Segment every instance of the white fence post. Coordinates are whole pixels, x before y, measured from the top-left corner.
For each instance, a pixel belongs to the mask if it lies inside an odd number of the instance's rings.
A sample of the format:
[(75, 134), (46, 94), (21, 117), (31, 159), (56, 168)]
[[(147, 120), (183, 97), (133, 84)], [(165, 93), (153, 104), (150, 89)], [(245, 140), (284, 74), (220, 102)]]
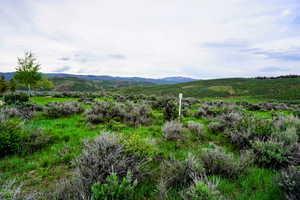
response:
[(183, 95), (182, 93), (179, 93), (179, 120), (181, 116), (182, 99)]

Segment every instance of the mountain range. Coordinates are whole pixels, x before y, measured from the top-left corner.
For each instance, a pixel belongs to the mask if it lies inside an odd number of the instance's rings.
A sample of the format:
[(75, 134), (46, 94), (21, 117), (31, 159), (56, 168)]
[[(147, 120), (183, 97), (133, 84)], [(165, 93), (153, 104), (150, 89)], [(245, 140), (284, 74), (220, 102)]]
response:
[[(49, 78), (73, 77), (88, 80), (92, 80), (113, 81), (123, 81), (142, 82), (156, 84), (172, 84), (183, 83), (188, 82), (195, 81), (198, 79), (193, 79), (191, 78), (178, 76), (161, 78), (157, 79), (152, 78), (134, 77), (119, 77), (115, 76), (99, 75), (79, 75), (75, 74), (59, 73), (44, 73), (42, 74)], [(3, 72), (5, 73), (0, 72), (0, 76), (5, 76), (6, 79), (11, 79), (13, 76), (14, 72)]]

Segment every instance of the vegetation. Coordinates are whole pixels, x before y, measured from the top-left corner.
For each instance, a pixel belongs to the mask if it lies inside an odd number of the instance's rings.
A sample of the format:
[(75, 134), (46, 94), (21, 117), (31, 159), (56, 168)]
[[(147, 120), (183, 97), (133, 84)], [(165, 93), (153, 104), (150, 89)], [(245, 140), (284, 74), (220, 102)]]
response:
[(234, 78), (230, 79), (226, 79), (206, 80), (170, 85), (162, 85), (145, 87), (127, 88), (121, 90), (121, 94), (141, 94), (163, 96), (167, 95), (172, 96), (176, 96), (182, 92), (184, 97), (194, 97), (201, 98), (212, 97), (216, 98), (223, 97), (244, 97), (268, 100), (293, 101), (299, 102), (300, 96), (299, 92), (300, 82), (300, 78), (269, 79), (241, 78)]
[[(237, 98), (233, 101), (210, 100), (190, 98), (183, 98), (185, 114), (178, 120), (177, 99), (170, 97), (161, 97), (142, 95), (124, 95), (105, 91), (98, 93), (67, 92), (41, 96), (29, 97), (27, 102), (13, 102), (0, 106), (0, 199), (11, 199), (15, 196), (20, 199), (144, 199), (173, 199), (177, 200), (204, 199), (212, 200), (223, 199), (239, 200), (243, 199), (264, 200), (299, 199), (299, 190), (300, 140), (300, 119), (293, 114), (300, 110), (299, 104), (270, 103), (259, 100), (241, 101)], [(6, 99), (18, 98), (14, 96)]]
[(28, 94), (31, 95), (31, 90), (35, 87), (41, 87), (50, 88), (53, 86), (51, 82), (47, 79), (43, 77), (41, 73), (39, 73), (40, 67), (40, 65), (34, 55), (30, 52), (26, 52), (24, 58), (18, 58), (18, 65), (16, 68), (16, 72), (14, 76), (14, 80), (15, 80), (22, 85), (28, 89)]

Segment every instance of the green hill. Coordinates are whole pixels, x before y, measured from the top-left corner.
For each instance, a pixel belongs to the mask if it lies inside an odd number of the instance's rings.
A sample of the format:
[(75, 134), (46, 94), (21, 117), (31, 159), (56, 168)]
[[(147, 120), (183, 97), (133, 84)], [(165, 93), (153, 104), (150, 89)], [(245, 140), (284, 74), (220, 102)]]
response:
[(162, 95), (167, 95), (174, 96), (179, 94), (177, 93), (183, 93), (185, 97), (242, 97), (244, 96), (258, 98), (264, 98), (282, 100), (291, 100), (300, 99), (300, 78), (265, 79), (245, 78), (229, 78), (231, 79), (226, 79), (204, 80), (172, 85), (159, 85), (147, 87), (138, 87), (122, 89), (119, 92), (123, 94), (145, 94), (150, 95), (152, 94), (161, 96)]
[(123, 81), (103, 80), (88, 80), (75, 77), (54, 77), (49, 79), (54, 83), (54, 87), (55, 86), (53, 90), (58, 91), (95, 91), (103, 89), (112, 89), (121, 88), (142, 86), (146, 86), (153, 85), (152, 83), (143, 82)]

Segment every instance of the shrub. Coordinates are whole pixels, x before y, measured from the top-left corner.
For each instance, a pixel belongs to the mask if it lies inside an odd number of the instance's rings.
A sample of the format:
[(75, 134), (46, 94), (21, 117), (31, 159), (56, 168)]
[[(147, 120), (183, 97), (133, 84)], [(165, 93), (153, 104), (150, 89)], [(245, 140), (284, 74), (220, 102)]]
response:
[(213, 145), (209, 148), (205, 149), (205, 151), (200, 157), (203, 162), (204, 166), (208, 173), (208, 174), (217, 175), (230, 178), (235, 177), (244, 171), (245, 168), (249, 166), (250, 163), (251, 165), (251, 159), (250, 154), (248, 155), (243, 155), (244, 159), (239, 160), (235, 159), (233, 154), (231, 153), (225, 153), (225, 152), (222, 148), (215, 145)]
[(121, 179), (127, 176), (129, 170), (132, 174), (132, 178), (135, 179), (140, 180), (142, 176), (141, 168), (144, 164), (144, 161), (140, 159), (135, 155), (126, 152), (123, 146), (120, 142), (120, 139), (116, 134), (102, 133), (101, 135), (90, 141), (86, 141), (84, 144), (85, 148), (80, 157), (76, 161), (77, 165), (76, 172), (73, 179), (69, 181), (66, 181), (59, 186), (59, 190), (57, 192), (57, 199), (71, 199), (75, 197), (81, 199), (90, 199), (92, 195), (91, 186), (97, 182), (102, 183), (106, 183), (107, 177), (114, 173)]
[(126, 152), (136, 155), (141, 158), (146, 159), (153, 157), (158, 154), (158, 151), (152, 143), (144, 138), (138, 134), (131, 134), (133, 135), (123, 137), (121, 140), (121, 142), (123, 145)]
[(170, 99), (166, 100), (166, 101), (164, 105), (163, 113), (164, 115), (164, 119), (168, 121), (174, 120), (178, 118), (178, 106), (176, 102), (177, 101), (171, 100), (173, 99)]
[(45, 115), (48, 117), (52, 118), (56, 118), (69, 116), (75, 114), (81, 113), (85, 110), (76, 102), (72, 102), (59, 102), (49, 103), (47, 106)]
[(1, 120), (5, 120), (11, 118), (17, 117), (21, 117), (21, 113), (19, 111), (16, 107), (5, 107), (1, 109), (0, 108), (1, 113), (0, 111)]
[(123, 177), (120, 181), (118, 177), (115, 173), (112, 173), (111, 175), (106, 178), (106, 183), (102, 183), (98, 182), (92, 185), (92, 199), (95, 200), (101, 200), (108, 199), (106, 200), (112, 199), (114, 200), (133, 199), (134, 193), (134, 191), (137, 185), (137, 180), (132, 180), (132, 173), (128, 172), (126, 177)]
[(12, 104), (17, 104), (27, 102), (29, 101), (29, 96), (26, 94), (20, 93), (22, 94), (11, 94), (5, 95), (3, 100), (4, 100), (5, 103), (9, 105)]
[(188, 187), (193, 183), (194, 179), (196, 179), (202, 177), (205, 172), (204, 167), (203, 169), (202, 163), (193, 156), (189, 155), (189, 156), (186, 160), (180, 161), (173, 158), (173, 159), (169, 160), (165, 160), (161, 165), (161, 179), (158, 188), (159, 192), (160, 190), (160, 195), (163, 197), (167, 196), (167, 193), (168, 189), (173, 188), (181, 189), (187, 187)]
[(182, 192), (181, 195), (182, 196), (184, 200), (218, 200), (223, 199), (223, 198), (220, 193), (217, 189), (218, 183), (219, 185), (218, 180), (214, 179), (213, 181), (208, 181), (206, 177), (207, 176), (205, 176), (200, 179), (199, 179), (194, 180), (194, 184), (187, 189)]
[(300, 197), (300, 169), (295, 167), (289, 167), (289, 168), (281, 172), (281, 174), (279, 178), (279, 184), (285, 195), (285, 198), (288, 200), (298, 200)]
[(13, 106), (5, 107), (1, 109), (0, 108), (1, 113), (1, 115), (0, 113), (2, 119), (7, 119), (16, 117), (20, 117), (26, 119), (30, 119), (35, 116), (36, 112), (36, 111), (40, 111), (44, 108), (34, 103), (29, 102), (27, 103), (20, 104)]
[(204, 126), (201, 124), (193, 121), (189, 121), (187, 126), (188, 128), (191, 132), (199, 137), (203, 137), (204, 131), (205, 133)]
[(0, 122), (0, 158), (11, 154), (20, 153), (24, 154), (31, 153), (40, 149), (52, 143), (58, 139), (51, 134), (45, 132), (41, 129), (33, 130), (28, 130), (24, 128), (23, 124), (20, 120), (11, 119)]
[(183, 125), (178, 121), (169, 121), (171, 122), (166, 122), (164, 126), (163, 127), (163, 133), (164, 137), (168, 140), (178, 140), (184, 138), (183, 131)]
[(131, 102), (127, 102), (126, 104), (120, 103), (115, 103), (108, 101), (100, 101), (102, 102), (98, 102), (86, 113), (87, 119), (89, 122), (97, 124), (98, 123), (108, 122), (111, 120), (121, 121), (130, 125), (136, 126), (149, 124), (152, 120), (152, 111), (147, 105), (143, 104), (135, 104)]
[(139, 104), (127, 103), (126, 106), (126, 111), (124, 112), (123, 113), (124, 122), (130, 125), (137, 126), (143, 125), (147, 125), (151, 123), (152, 119), (152, 111), (150, 107), (145, 104)]
[(31, 200), (38, 199), (41, 195), (42, 194), (32, 191), (28, 194), (24, 195), (22, 189), (22, 185), (17, 185), (15, 180), (13, 180), (0, 185), (0, 199), (3, 200)]
[(110, 101), (98, 101), (92, 108), (92, 109), (86, 112), (87, 120), (90, 122), (95, 124), (100, 123), (107, 122), (112, 119), (117, 118), (119, 122), (120, 121), (125, 112), (125, 108), (124, 104), (117, 103), (117, 104)]
[(26, 138), (27, 136), (22, 130), (22, 124), (20, 120), (5, 120), (0, 123), (0, 157), (3, 157), (20, 151), (22, 143)]
[(58, 140), (58, 138), (50, 133), (48, 132), (46, 132), (42, 129), (38, 129), (34, 130), (26, 130), (28, 135), (22, 143), (22, 153), (32, 153), (45, 147), (48, 146)]
[(259, 165), (267, 167), (279, 168), (287, 165), (288, 163), (288, 158), (287, 156), (291, 150), (291, 149), (286, 148), (286, 147), (282, 141), (278, 141), (277, 139), (272, 139), (265, 141), (261, 141), (259, 140), (254, 142), (252, 146), (253, 146), (254, 152), (256, 156), (256, 161)]
[(223, 121), (213, 121), (208, 124), (208, 128), (214, 133), (224, 131), (226, 126), (226, 123)]

